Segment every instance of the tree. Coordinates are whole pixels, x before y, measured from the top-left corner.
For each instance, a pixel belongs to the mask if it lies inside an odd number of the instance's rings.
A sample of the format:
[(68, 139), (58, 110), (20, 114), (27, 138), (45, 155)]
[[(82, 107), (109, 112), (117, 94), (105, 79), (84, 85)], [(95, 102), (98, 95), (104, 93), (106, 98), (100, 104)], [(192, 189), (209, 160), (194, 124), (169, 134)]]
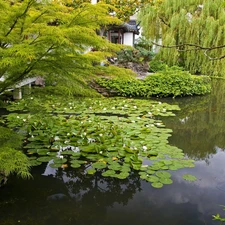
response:
[[(0, 78), (4, 78), (4, 82), (0, 82), (0, 93), (25, 78), (39, 75), (46, 76), (54, 75), (55, 78), (60, 76), (64, 80), (68, 79), (79, 80), (82, 70), (88, 70), (94, 61), (99, 61), (110, 53), (115, 47), (103, 38), (96, 34), (96, 30), (103, 24), (119, 23), (118, 19), (111, 17), (108, 13), (110, 6), (103, 4), (98, 4), (94, 5), (87, 3), (77, 4), (75, 8), (71, 6), (71, 0), (50, 0), (52, 1), (44, 0), (40, 1), (34, 0), (13, 0), (15, 1), (2, 0), (0, 3), (0, 12), (1, 16), (0, 25)], [(99, 51), (87, 51), (89, 47), (93, 47)]]
[(152, 3), (154, 1), (152, 0), (116, 0), (101, 0), (101, 2), (103, 2), (107, 4), (111, 5), (116, 8), (115, 9), (116, 16), (123, 21), (129, 21), (130, 17), (131, 16), (133, 15), (141, 8), (146, 4), (148, 3)]
[(158, 57), (170, 65), (178, 64), (185, 67), (188, 70), (193, 73), (198, 73), (210, 75), (217, 75), (221, 76), (225, 73), (224, 60), (220, 60), (225, 57), (225, 40), (224, 38), (225, 22), (224, 0), (189, 0), (185, 1), (165, 0), (153, 5), (149, 5), (142, 9), (139, 18), (141, 18), (141, 25), (143, 28), (143, 34), (152, 40), (162, 40), (162, 48), (160, 50)]
[(0, 187), (6, 183), (9, 175), (13, 173), (14, 173), (18, 176), (23, 178), (27, 178), (31, 177), (29, 170), (30, 166), (29, 165), (29, 161), (25, 154), (24, 154), (18, 149), (21, 145), (22, 141), (20, 140), (22, 139), (19, 134), (17, 134), (9, 129), (0, 126)]

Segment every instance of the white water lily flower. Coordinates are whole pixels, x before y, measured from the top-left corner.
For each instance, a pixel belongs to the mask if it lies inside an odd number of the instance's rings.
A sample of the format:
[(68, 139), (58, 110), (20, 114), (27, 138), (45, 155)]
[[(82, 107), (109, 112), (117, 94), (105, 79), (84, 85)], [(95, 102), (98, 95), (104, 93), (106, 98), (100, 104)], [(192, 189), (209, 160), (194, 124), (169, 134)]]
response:
[(92, 107), (89, 107), (89, 109), (92, 109)]
[(158, 104), (162, 104), (162, 102), (158, 102)]
[(103, 136), (104, 135), (100, 133), (99, 136)]
[(163, 107), (162, 112), (166, 112), (166, 109), (164, 108)]
[(104, 112), (106, 109), (107, 108), (103, 108)]
[(144, 146), (142, 147), (145, 152), (147, 150), (147, 146)]
[(34, 97), (29, 98), (32, 100), (33, 98)]
[(130, 122), (135, 123), (135, 121), (133, 120)]
[(24, 122), (26, 122), (26, 119), (23, 119)]
[(59, 136), (55, 136), (54, 139), (55, 141), (59, 141), (60, 140)]
[(67, 108), (64, 108), (64, 110), (67, 110)]
[(116, 108), (114, 107), (110, 108), (114, 110)]
[(59, 158), (62, 159), (63, 159), (63, 155), (59, 155)]
[(128, 107), (128, 105), (124, 105), (124, 107)]
[(96, 140), (92, 138), (88, 138), (88, 143), (91, 143), (96, 141)]
[(137, 117), (137, 119), (142, 119), (139, 117)]
[(18, 115), (16, 118), (20, 118)]
[(84, 132), (83, 135), (86, 136), (86, 132)]
[(132, 107), (135, 109), (137, 109), (137, 106)]
[(122, 107), (122, 111), (124, 108), (125, 107)]
[(71, 110), (73, 107), (70, 107)]
[(100, 151), (99, 154), (102, 154), (104, 152)]

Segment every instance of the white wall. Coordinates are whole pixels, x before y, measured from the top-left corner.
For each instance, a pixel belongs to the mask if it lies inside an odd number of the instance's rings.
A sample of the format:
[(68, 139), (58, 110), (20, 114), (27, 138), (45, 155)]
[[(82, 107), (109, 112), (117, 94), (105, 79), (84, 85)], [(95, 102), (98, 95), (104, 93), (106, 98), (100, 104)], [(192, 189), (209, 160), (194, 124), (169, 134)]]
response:
[(124, 43), (122, 44), (126, 45), (133, 46), (133, 40), (134, 42), (133, 37), (133, 33), (129, 32), (125, 32), (127, 33), (124, 33)]

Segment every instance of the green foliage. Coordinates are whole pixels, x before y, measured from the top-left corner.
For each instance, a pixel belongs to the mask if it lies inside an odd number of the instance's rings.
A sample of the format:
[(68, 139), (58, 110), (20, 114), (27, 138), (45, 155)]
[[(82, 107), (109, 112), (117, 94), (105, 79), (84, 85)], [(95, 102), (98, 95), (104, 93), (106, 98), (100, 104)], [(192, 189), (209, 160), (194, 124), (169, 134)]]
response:
[(184, 69), (183, 67), (177, 66), (172, 66), (170, 67), (165, 63), (164, 62), (153, 59), (153, 61), (152, 59), (149, 63), (150, 69), (149, 67), (149, 72), (153, 72), (156, 73), (154, 72), (164, 71), (171, 70), (169, 71), (174, 71), (178, 70), (183, 71)]
[[(7, 0), (2, 0), (0, 10), (1, 17), (0, 26), (0, 78), (5, 78), (4, 82), (0, 82), (0, 93), (9, 87), (19, 82), (25, 78), (39, 75), (44, 76), (67, 77), (71, 82), (78, 77), (82, 77), (84, 73), (82, 71), (88, 70), (93, 62), (99, 62), (107, 56), (111, 54), (112, 50), (117, 51), (119, 47), (110, 43), (106, 40), (96, 34), (96, 30), (100, 29), (102, 25), (117, 24), (119, 20), (110, 16), (108, 13), (110, 5), (102, 4), (98, 4), (94, 5), (87, 3), (77, 5), (75, 9), (69, 6), (67, 1), (44, 1), (26, 0), (22, 1), (16, 0), (12, 2)], [(90, 46), (98, 50), (89, 52)]]
[[(171, 175), (167, 170), (177, 170), (181, 168), (185, 168), (194, 167), (193, 161), (184, 159), (184, 154), (180, 148), (168, 145), (168, 139), (171, 135), (172, 129), (166, 129), (164, 124), (156, 117), (161, 116), (176, 116), (172, 111), (180, 109), (177, 105), (170, 105), (155, 101), (119, 98), (108, 98), (88, 99), (59, 99), (53, 98), (46, 100), (42, 98), (33, 97), (32, 99), (23, 99), (22, 101), (12, 103), (7, 110), (29, 110), (23, 114), (19, 114), (13, 113), (8, 115), (6, 123), (10, 127), (17, 127), (27, 138), (27, 143), (24, 147), (29, 155), (30, 163), (31, 166), (39, 165), (44, 162), (50, 162), (50, 166), (54, 168), (65, 167), (79, 168), (82, 173), (91, 175), (98, 171), (105, 177), (109, 177), (121, 179), (126, 179), (130, 174), (133, 169), (139, 171), (140, 178), (152, 183), (152, 187), (159, 188), (172, 183)], [(34, 107), (42, 110), (41, 113), (33, 111)]]
[(140, 47), (149, 51), (153, 50), (152, 49), (152, 42), (148, 39), (147, 39), (144, 37), (139, 37), (139, 38), (135, 40), (134, 47), (136, 48)]
[(150, 61), (154, 55), (155, 54), (151, 51), (139, 46), (138, 46), (135, 48), (123, 49), (118, 52), (117, 53), (118, 62), (120, 63), (129, 62), (134, 62), (138, 63)]
[[(224, 224), (225, 222), (225, 218), (220, 216), (220, 214), (215, 214), (217, 215), (213, 215), (213, 220), (220, 221), (221, 222), (220, 225)], [(223, 209), (224, 210), (225, 210), (225, 206), (222, 205)]]
[(109, 77), (116, 78), (114, 77), (128, 78), (135, 77), (137, 74), (132, 71), (132, 70), (112, 65), (108, 65), (110, 66), (101, 66), (95, 67), (95, 69), (94, 74), (98, 77)]
[(194, 176), (189, 174), (185, 174), (181, 177), (185, 180), (190, 181), (195, 181), (198, 179)]
[(96, 80), (100, 85), (110, 90), (114, 90), (117, 94), (121, 96), (144, 97), (148, 97), (152, 96), (163, 97), (171, 96), (175, 97), (178, 96), (199, 95), (206, 94), (210, 92), (211, 88), (210, 81), (210, 77), (200, 76), (195, 76), (190, 74), (186, 71), (169, 69), (158, 73), (147, 76), (144, 80), (138, 80), (134, 78), (127, 79), (123, 78), (109, 79), (104, 78)]
[(22, 139), (22, 137), (9, 129), (8, 128), (0, 127), (0, 182), (5, 182), (7, 177), (11, 174), (14, 173), (18, 176), (24, 178), (28, 178), (31, 176), (29, 172), (30, 165), (27, 156), (20, 151), (21, 150), (17, 150), (21, 147)]
[[(142, 8), (139, 16), (145, 37), (156, 41), (161, 39), (160, 43), (164, 46), (176, 46), (178, 47), (160, 48), (158, 58), (170, 65), (181, 65), (193, 74), (203, 74), (217, 76), (224, 76), (225, 73), (224, 60), (211, 60), (225, 55), (225, 50), (224, 46), (225, 42), (224, 35), (225, 23), (224, 0), (214, 0), (198, 1), (188, 0), (184, 1), (170, 0), (163, 0), (160, 4), (152, 5), (149, 4)], [(214, 49), (205, 50), (195, 46), (196, 45), (205, 48), (209, 47), (222, 46)], [(193, 44), (193, 46), (184, 46), (184, 44)]]

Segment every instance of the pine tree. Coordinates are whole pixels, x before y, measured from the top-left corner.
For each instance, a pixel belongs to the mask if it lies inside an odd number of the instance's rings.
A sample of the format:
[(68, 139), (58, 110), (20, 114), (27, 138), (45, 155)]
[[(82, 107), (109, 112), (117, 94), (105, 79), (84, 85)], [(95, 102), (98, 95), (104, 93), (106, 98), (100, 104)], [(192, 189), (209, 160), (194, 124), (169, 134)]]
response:
[[(99, 4), (93, 5), (89, 3), (77, 4), (76, 7), (72, 5), (70, 0), (44, 0), (40, 1), (34, 0), (2, 0), (0, 3), (0, 12), (1, 16), (0, 25), (0, 78), (4, 78), (4, 82), (0, 82), (0, 93), (9, 87), (19, 82), (25, 78), (39, 75), (44, 76), (54, 75), (55, 79), (57, 77), (73, 80), (79, 79), (80, 75), (80, 71), (89, 69), (94, 61), (99, 61), (111, 52), (115, 47), (106, 40), (96, 34), (96, 30), (98, 30), (102, 24), (109, 25), (107, 24), (118, 23), (118, 19), (114, 18), (109, 15), (110, 6), (103, 4)], [(98, 51), (86, 51), (92, 47)]]
[(184, 1), (178, 0), (164, 0), (153, 5), (149, 5), (142, 9), (139, 15), (143, 29), (143, 34), (152, 40), (162, 39), (162, 44), (165, 48), (161, 48), (158, 57), (162, 60), (170, 65), (178, 64), (183, 66), (192, 73), (198, 73), (210, 75), (224, 76), (225, 72), (224, 60), (222, 60), (225, 56), (225, 38), (224, 34), (225, 28), (225, 22), (224, 0), (188, 0)]

